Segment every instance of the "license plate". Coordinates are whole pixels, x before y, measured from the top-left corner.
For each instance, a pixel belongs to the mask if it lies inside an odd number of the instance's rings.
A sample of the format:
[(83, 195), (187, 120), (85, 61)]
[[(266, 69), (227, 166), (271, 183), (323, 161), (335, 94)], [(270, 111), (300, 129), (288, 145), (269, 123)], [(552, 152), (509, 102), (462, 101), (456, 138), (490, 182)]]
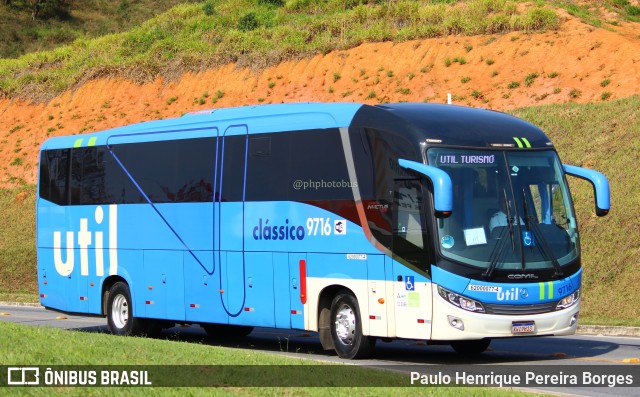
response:
[(512, 325), (512, 334), (531, 333), (535, 332), (535, 322), (531, 321), (526, 321), (528, 322), (513, 322)]

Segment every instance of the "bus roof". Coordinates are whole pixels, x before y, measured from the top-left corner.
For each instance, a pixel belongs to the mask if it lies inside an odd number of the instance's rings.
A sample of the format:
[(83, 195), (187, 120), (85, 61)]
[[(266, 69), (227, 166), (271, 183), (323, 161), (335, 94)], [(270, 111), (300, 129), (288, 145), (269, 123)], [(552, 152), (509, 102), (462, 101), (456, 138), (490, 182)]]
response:
[(378, 105), (374, 107), (356, 103), (289, 103), (203, 110), (185, 114), (181, 117), (139, 123), (88, 134), (50, 138), (42, 145), (41, 150), (162, 140), (232, 135), (245, 133), (243, 129), (233, 129), (234, 126), (248, 125), (248, 134), (298, 130), (349, 127), (357, 113), (365, 115), (374, 109), (390, 113), (404, 121), (407, 134), (413, 137), (415, 141), (455, 146), (478, 147), (516, 147), (547, 148), (552, 146), (547, 136), (536, 126), (513, 116), (493, 111), (452, 105), (417, 103), (402, 103)]
[(381, 104), (376, 107), (390, 112), (403, 120), (416, 129), (414, 133), (419, 141), (429, 140), (426, 144), (432, 143), (440, 145), (446, 145), (470, 147), (537, 148), (547, 148), (552, 147), (550, 140), (539, 127), (513, 116), (500, 112), (484, 109), (442, 104), (410, 103)]
[[(355, 103), (293, 103), (289, 104), (275, 104), (214, 109), (188, 113), (180, 117), (139, 123), (87, 134), (51, 138), (42, 145), (41, 150), (100, 145), (138, 142), (169, 139), (184, 139), (218, 135), (223, 136), (228, 128), (245, 124), (249, 126), (249, 133), (279, 132), (283, 131), (348, 127), (354, 115), (363, 105)], [(226, 134), (231, 135), (239, 134), (237, 129)], [(166, 133), (163, 137), (157, 133)]]

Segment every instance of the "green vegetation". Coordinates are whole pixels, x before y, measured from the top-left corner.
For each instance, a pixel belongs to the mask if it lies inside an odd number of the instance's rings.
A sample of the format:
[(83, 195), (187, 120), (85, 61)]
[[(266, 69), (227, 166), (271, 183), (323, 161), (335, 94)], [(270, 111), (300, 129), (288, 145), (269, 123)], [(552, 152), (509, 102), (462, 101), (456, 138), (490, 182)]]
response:
[[(640, 174), (635, 172), (637, 155), (640, 151), (640, 141), (636, 136), (640, 126), (637, 110), (640, 106), (640, 97), (635, 97), (589, 104), (573, 104), (549, 105), (519, 109), (512, 113), (540, 126), (551, 137), (564, 163), (598, 169), (609, 178), (612, 194), (612, 211), (604, 218), (596, 218), (593, 208), (593, 188), (586, 182), (570, 178), (582, 239), (584, 275), (583, 302), (581, 310), (582, 324), (592, 323), (615, 325), (622, 324), (640, 326), (640, 295), (632, 293), (640, 282), (640, 274), (634, 269), (640, 261), (640, 251), (637, 245), (637, 232), (640, 228), (640, 219), (637, 215), (637, 204), (640, 200)], [(35, 189), (32, 185), (0, 191), (0, 205), (3, 209), (3, 216), (0, 222), (0, 300), (37, 301), (35, 243)], [(372, 100), (375, 94), (373, 89), (366, 97)], [(481, 99), (481, 93), (477, 92), (471, 96)], [(347, 91), (341, 95), (345, 97), (353, 93)]]
[[(559, 28), (559, 17), (553, 10), (538, 5), (519, 12), (516, 0), (471, 0), (457, 3), (401, 0), (390, 2), (375, 2), (362, 0), (345, 2), (340, 0), (275, 2), (250, 0), (219, 0), (196, 4), (180, 4), (144, 23), (139, 19), (128, 27), (132, 30), (92, 39), (93, 33), (73, 35), (72, 43), (48, 51), (28, 54), (16, 59), (0, 59), (0, 97), (23, 97), (38, 101), (45, 101), (83, 81), (98, 77), (125, 77), (137, 82), (149, 81), (160, 75), (169, 76), (198, 70), (204, 65), (211, 67), (236, 62), (241, 67), (261, 68), (288, 60), (353, 47), (365, 42), (397, 41), (457, 34), (471, 35), (505, 33), (513, 30), (528, 32)], [(103, 33), (116, 32), (115, 27), (98, 31)], [(155, 12), (163, 7), (147, 6)], [(128, 15), (131, 4), (123, 13)]]
[(632, 4), (629, 0), (598, 0), (578, 3), (568, 0), (546, 0), (551, 4), (558, 7), (563, 8), (570, 14), (581, 19), (584, 22), (597, 27), (602, 27), (604, 23), (609, 23), (615, 26), (618, 22), (609, 20), (610, 15), (616, 15), (621, 19), (636, 22), (640, 22), (640, 7)]
[(526, 87), (530, 87), (533, 83), (538, 76), (539, 78), (539, 74), (535, 72), (528, 74), (525, 78), (524, 82)]
[[(29, 387), (28, 395), (40, 396), (61, 395), (141, 395), (245, 395), (252, 396), (281, 395), (327, 396), (339, 394), (362, 396), (434, 396), (456, 397), (462, 393), (471, 396), (527, 396), (531, 394), (493, 388), (423, 387), (410, 387), (410, 378), (408, 374), (350, 366), (345, 370), (334, 364), (321, 363), (317, 361), (298, 359), (244, 349), (225, 348), (206, 344), (130, 337), (119, 337), (106, 334), (59, 330), (46, 327), (25, 326), (0, 321), (0, 364), (59, 365), (130, 365), (139, 366), (136, 370), (144, 370), (144, 365), (229, 365), (228, 369), (217, 368), (216, 379), (222, 381), (224, 385), (235, 385), (241, 382), (247, 387), (222, 386), (215, 388), (184, 388), (170, 387), (120, 388), (116, 387), (102, 388), (41, 388)], [(273, 369), (269, 370), (269, 365), (279, 366), (288, 365), (295, 367), (309, 366), (310, 370), (301, 373), (312, 382), (318, 380), (317, 365), (326, 366), (330, 380), (336, 384), (353, 384), (355, 375), (359, 384), (385, 384), (391, 387), (271, 387), (267, 388), (254, 386), (266, 383), (288, 381)], [(254, 377), (237, 378), (240, 366), (263, 365), (265, 370), (256, 373)], [(13, 388), (13, 393), (27, 390)], [(173, 371), (172, 367), (164, 367), (164, 371)], [(193, 376), (202, 377), (201, 372), (195, 372)], [(174, 373), (165, 376), (175, 377)]]
[[(0, 189), (0, 208), (2, 208), (2, 217), (0, 217), (0, 298), (3, 294), (22, 294), (18, 297), (22, 301), (36, 301), (37, 297), (35, 234), (35, 188), (31, 186), (25, 186), (14, 189)], [(13, 301), (12, 296), (7, 296), (7, 300)]]
[(0, 58), (15, 58), (27, 53), (52, 49), (58, 46), (71, 43), (77, 39), (93, 38), (130, 29), (180, 3), (194, 2), (196, 0), (120, 0), (116, 1), (90, 0), (73, 1), (69, 0), (5, 0), (0, 3), (0, 41)]
[(569, 93), (569, 97), (572, 99), (576, 99), (580, 97), (582, 95), (582, 91), (578, 89), (572, 89)]
[(635, 292), (640, 281), (637, 265), (640, 261), (640, 250), (637, 243), (640, 226), (637, 205), (640, 201), (640, 174), (634, 171), (637, 167), (637, 155), (640, 151), (640, 141), (637, 136), (640, 126), (637, 110), (640, 106), (640, 95), (631, 98), (588, 104), (576, 104), (548, 105), (517, 110), (512, 113), (541, 127), (551, 138), (564, 163), (596, 169), (608, 177), (611, 188), (611, 213), (602, 219), (594, 215), (593, 189), (589, 183), (575, 178), (569, 178), (580, 229), (583, 258), (583, 300), (581, 310), (581, 324), (631, 325), (640, 326), (640, 296)]

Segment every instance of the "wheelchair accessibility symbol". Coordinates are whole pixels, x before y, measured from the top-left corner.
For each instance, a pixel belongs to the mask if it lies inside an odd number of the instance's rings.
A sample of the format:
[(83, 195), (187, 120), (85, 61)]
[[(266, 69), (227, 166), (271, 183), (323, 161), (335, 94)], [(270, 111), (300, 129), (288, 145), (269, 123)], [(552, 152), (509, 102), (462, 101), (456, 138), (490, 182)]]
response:
[(415, 276), (405, 276), (405, 287), (407, 291), (413, 291), (415, 290), (414, 277)]
[(523, 240), (524, 246), (528, 247), (535, 246), (535, 241), (533, 235), (530, 231), (523, 231)]

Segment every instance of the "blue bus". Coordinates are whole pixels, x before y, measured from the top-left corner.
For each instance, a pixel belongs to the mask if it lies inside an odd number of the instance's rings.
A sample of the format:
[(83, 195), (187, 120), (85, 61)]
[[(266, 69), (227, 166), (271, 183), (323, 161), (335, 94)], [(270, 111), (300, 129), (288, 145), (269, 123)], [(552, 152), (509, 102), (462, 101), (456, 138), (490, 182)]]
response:
[(106, 317), (110, 331), (118, 335), (153, 334), (176, 323), (199, 324), (211, 335), (247, 335), (255, 326), (318, 331), (322, 347), (348, 359), (370, 356), (377, 339), (407, 338), (450, 344), (459, 353), (478, 354), (495, 338), (574, 334), (579, 312), (582, 274), (578, 225), (565, 175), (577, 176), (593, 183), (597, 216), (609, 211), (608, 180), (598, 172), (561, 163), (550, 139), (538, 127), (504, 113), (449, 105), (404, 103), (373, 106), (351, 103), (298, 103), (231, 108), (196, 112), (179, 118), (146, 122), (84, 135), (51, 138), (41, 145), (37, 205), (37, 248), (40, 303), (48, 309)]

